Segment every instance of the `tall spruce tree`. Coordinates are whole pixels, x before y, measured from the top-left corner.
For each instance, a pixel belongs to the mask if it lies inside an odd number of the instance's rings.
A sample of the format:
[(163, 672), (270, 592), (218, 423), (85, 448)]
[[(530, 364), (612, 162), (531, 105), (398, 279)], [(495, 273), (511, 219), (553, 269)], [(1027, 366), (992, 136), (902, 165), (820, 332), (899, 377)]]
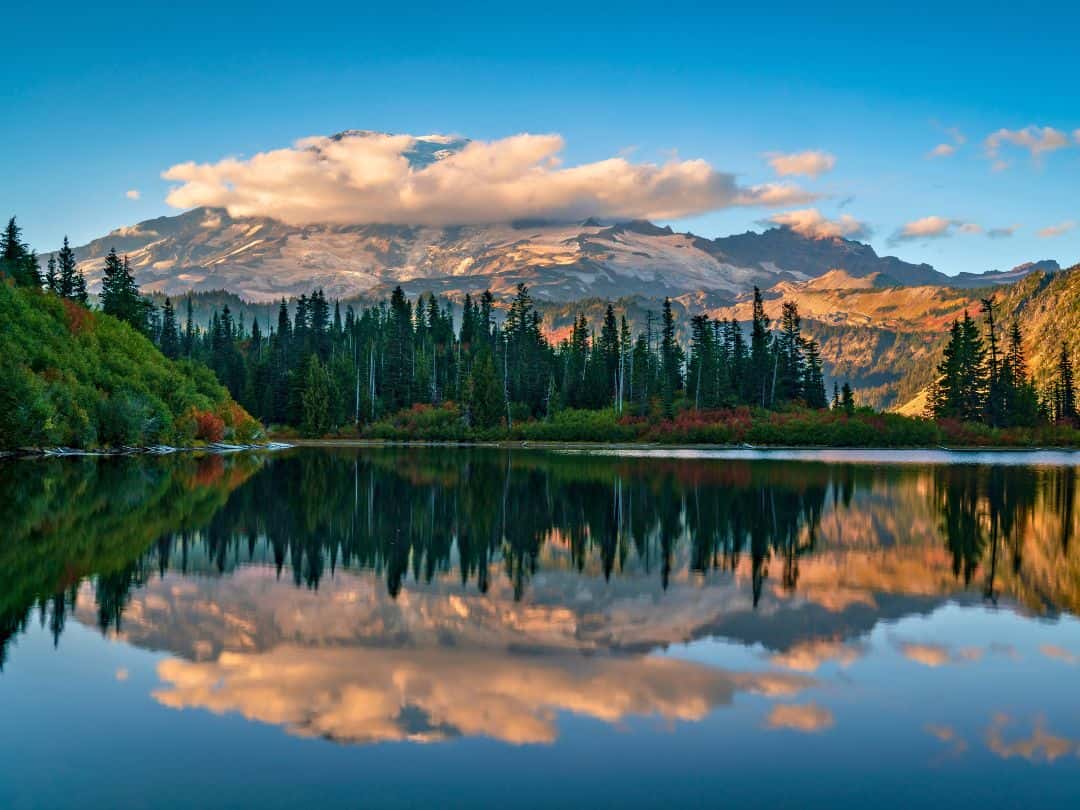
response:
[(105, 260), (100, 297), (100, 303), (104, 312), (128, 323), (138, 331), (147, 333), (149, 325), (149, 302), (141, 298), (126, 256), (122, 260), (117, 254), (115, 249), (111, 249)]
[(170, 298), (166, 297), (162, 310), (162, 321), (159, 342), (160, 349), (165, 356), (171, 359), (176, 359), (180, 354), (180, 337), (174, 309), (171, 302)]
[(763, 300), (759, 288), (755, 286), (753, 292), (753, 301), (749, 365), (745, 379), (746, 391), (745, 398), (751, 405), (763, 408), (768, 406), (771, 400), (772, 359), (770, 350), (769, 319), (765, 314)]

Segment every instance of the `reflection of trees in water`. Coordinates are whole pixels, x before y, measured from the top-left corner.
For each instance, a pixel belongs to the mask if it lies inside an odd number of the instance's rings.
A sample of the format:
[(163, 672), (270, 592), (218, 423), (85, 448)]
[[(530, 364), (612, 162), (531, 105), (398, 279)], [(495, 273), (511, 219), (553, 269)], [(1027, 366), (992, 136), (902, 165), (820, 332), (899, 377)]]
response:
[[(288, 569), (296, 586), (314, 588), (340, 566), (377, 570), (395, 598), (409, 578), (425, 583), (447, 575), (487, 593), (491, 574), (501, 566), (520, 600), (541, 564), (596, 571), (608, 579), (631, 569), (656, 577), (665, 589), (674, 571), (734, 573), (748, 559), (753, 603), (757, 604), (771, 573), (788, 593), (798, 588), (800, 560), (816, 549), (823, 512), (857, 510), (860, 490), (892, 498), (930, 476), (932, 497), (956, 577), (968, 586), (984, 564), (987, 596), (995, 599), (1002, 570), (1018, 576), (1034, 515), (1050, 512), (1059, 518), (1058, 547), (1067, 552), (1077, 486), (1076, 469), (961, 466), (926, 469), (829, 464), (609, 458), (480, 450), (387, 450), (298, 452), (248, 464), (241, 477), (219, 459), (195, 469), (138, 459), (107, 473), (104, 465), (42, 465), (48, 473), (20, 484), (27, 510), (20, 536), (0, 547), (5, 573), (23, 589), (0, 609), (0, 664), (6, 639), (23, 629), (35, 603), (57, 638), (74, 605), (79, 581), (92, 574), (100, 628), (119, 628), (131, 589), (170, 568), (226, 571), (253, 558), (272, 563), (280, 576)], [(33, 565), (24, 560), (29, 543), (37, 543)], [(34, 507), (37, 490), (55, 494)], [(125, 492), (124, 503), (115, 502), (109, 492)], [(81, 492), (78, 502), (63, 493)]]
[[(1074, 467), (1046, 469), (1024, 467), (964, 465), (934, 468), (935, 494), (946, 546), (951, 554), (954, 574), (969, 586), (981, 564), (985, 566), (984, 597), (997, 600), (997, 580), (1003, 569), (1015, 578), (1022, 574), (1024, 550), (1028, 539), (1037, 528), (1037, 519), (1058, 521), (1057, 540), (1062, 558), (1067, 558), (1070, 538), (1074, 524), (1074, 508), (1077, 478)], [(1039, 505), (1040, 494), (1044, 495), (1044, 504)]]

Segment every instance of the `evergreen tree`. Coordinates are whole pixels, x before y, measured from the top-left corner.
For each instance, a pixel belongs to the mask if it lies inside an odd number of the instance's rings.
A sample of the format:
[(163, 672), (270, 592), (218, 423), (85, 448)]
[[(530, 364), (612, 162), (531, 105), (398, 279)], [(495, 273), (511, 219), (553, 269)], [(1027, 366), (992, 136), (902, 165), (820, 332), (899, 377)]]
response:
[(828, 408), (819, 348), (817, 342), (809, 339), (805, 344), (805, 356), (804, 373), (801, 385), (804, 401), (808, 407), (818, 409)]
[(682, 366), (683, 354), (676, 338), (673, 313), (670, 298), (665, 298), (662, 313), (661, 352), (661, 394), (663, 410), (666, 417), (671, 418), (674, 414), (674, 397), (676, 392), (682, 388)]
[(505, 412), (503, 389), (496, 375), (491, 352), (486, 350), (481, 352), (472, 367), (466, 388), (466, 395), (469, 425), (479, 429), (488, 429), (499, 425)]
[(978, 421), (983, 419), (987, 385), (985, 362), (986, 351), (974, 320), (965, 312), (962, 320), (954, 320), (950, 332), (950, 337), (937, 371), (937, 378), (932, 388), (927, 405), (928, 413), (935, 418), (951, 418), (967, 421)]
[(1074, 372), (1071, 358), (1063, 341), (1061, 348), (1054, 381), (1052, 385), (1053, 409), (1053, 417), (1056, 422), (1069, 424), (1074, 423), (1078, 420)]
[(166, 297), (162, 311), (162, 321), (159, 345), (163, 354), (170, 359), (176, 359), (180, 354), (180, 337), (174, 309), (170, 299)]
[[(75, 255), (69, 244), (68, 238), (65, 234), (62, 246), (57, 255), (58, 294), (66, 298), (77, 299), (80, 289), (79, 278), (81, 274), (78, 270)], [(80, 287), (85, 291), (85, 280)]]
[(11, 276), (16, 285), (41, 288), (43, 282), (36, 254), (21, 241), (21, 230), (17, 224), (15, 217), (11, 217), (0, 238), (0, 274)]
[(47, 265), (47, 271), (45, 277), (45, 286), (48, 291), (55, 294), (59, 294), (59, 282), (57, 272), (56, 260), (55, 256), (50, 256)]
[(771, 353), (769, 343), (769, 319), (765, 316), (763, 301), (759, 288), (754, 286), (751, 335), (748, 372), (745, 379), (746, 392), (745, 398), (752, 405), (763, 408), (768, 406), (772, 399), (771, 392), (771, 379), (773, 374)]
[(773, 399), (774, 403), (792, 402), (804, 399), (803, 384), (805, 376), (801, 322), (796, 302), (783, 302), (782, 309), (781, 330), (776, 342), (775, 368), (774, 372), (775, 384)]
[(1007, 369), (1004, 373), (1000, 362), (995, 315), (996, 305), (992, 296), (981, 300), (981, 312), (985, 315), (987, 332), (987, 345), (985, 376), (985, 385), (986, 395), (983, 418), (986, 423), (996, 428), (1008, 424), (1008, 388), (1012, 385), (1011, 374)]
[(852, 415), (855, 410), (855, 405), (852, 387), (845, 381), (841, 390), (841, 406), (847, 415)]
[(141, 298), (126, 256), (122, 259), (116, 254), (115, 249), (111, 249), (105, 261), (100, 300), (103, 311), (128, 323), (137, 330), (147, 334), (149, 325), (149, 302)]
[(181, 348), (184, 356), (190, 359), (194, 351), (196, 334), (195, 329), (193, 313), (193, 303), (190, 291), (186, 298), (186, 319)]
[(331, 395), (329, 378), (326, 370), (315, 353), (308, 358), (303, 375), (301, 430), (308, 436), (322, 436), (330, 429), (330, 405)]

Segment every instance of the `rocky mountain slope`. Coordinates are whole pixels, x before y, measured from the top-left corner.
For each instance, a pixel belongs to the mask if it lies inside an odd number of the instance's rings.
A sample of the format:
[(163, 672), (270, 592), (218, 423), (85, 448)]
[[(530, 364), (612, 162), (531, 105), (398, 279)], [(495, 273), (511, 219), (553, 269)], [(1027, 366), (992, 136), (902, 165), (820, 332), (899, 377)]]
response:
[(498, 225), (418, 227), (373, 224), (292, 226), (268, 218), (233, 218), (225, 210), (200, 208), (172, 217), (162, 217), (119, 229), (75, 250), (92, 292), (99, 287), (103, 256), (112, 248), (127, 255), (143, 289), (174, 295), (192, 290), (229, 290), (252, 302), (299, 295), (319, 286), (336, 298), (381, 295), (399, 283), (411, 294), (429, 291), (456, 297), (490, 288), (497, 293), (511, 293), (520, 281), (529, 284), (538, 300), (558, 301), (637, 295), (657, 298), (704, 292), (716, 303), (730, 302), (756, 285), (766, 289), (782, 282), (802, 282), (822, 277), (839, 268), (848, 278), (872, 278), (875, 286), (958, 284), (976, 286), (1000, 280), (971, 274), (957, 281), (925, 264), (912, 264), (893, 257), (879, 257), (870, 246), (843, 238), (811, 239), (783, 226), (710, 240), (640, 221), (608, 225), (591, 219), (577, 224), (521, 222)]

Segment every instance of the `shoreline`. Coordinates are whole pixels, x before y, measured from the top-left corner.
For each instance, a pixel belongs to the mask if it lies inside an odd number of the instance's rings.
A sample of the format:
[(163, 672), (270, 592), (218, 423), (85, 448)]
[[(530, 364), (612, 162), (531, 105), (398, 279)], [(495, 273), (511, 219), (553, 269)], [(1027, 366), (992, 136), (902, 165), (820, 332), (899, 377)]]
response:
[(998, 461), (1013, 463), (1029, 457), (1036, 463), (1047, 456), (1061, 456), (1060, 462), (1080, 465), (1080, 448), (1065, 446), (1022, 447), (965, 445), (961, 446), (923, 445), (904, 447), (888, 446), (770, 445), (687, 443), (502, 440), (487, 441), (354, 438), (306, 438), (276, 437), (259, 444), (233, 444), (225, 443), (188, 447), (157, 446), (86, 450), (74, 448), (24, 448), (0, 452), (0, 462), (23, 459), (146, 456), (163, 456), (179, 454), (206, 454), (223, 455), (244, 452), (274, 452), (299, 448), (469, 448), (548, 451), (571, 453), (661, 458), (707, 458), (737, 460), (785, 460), (871, 462), (878, 460), (888, 463), (923, 463), (935, 460), (957, 462), (986, 462), (979, 456), (996, 456)]
[(165, 445), (155, 445), (143, 447), (129, 447), (88, 449), (64, 447), (35, 448), (31, 447), (0, 451), (0, 461), (7, 460), (35, 458), (72, 458), (95, 457), (158, 456), (193, 453), (207, 453), (217, 455), (255, 451), (275, 451), (292, 448), (293, 444), (271, 440), (264, 443), (252, 444), (234, 444), (221, 442), (205, 445), (186, 447), (176, 447)]
[(996, 453), (1005, 454), (1061, 453), (1080, 456), (1080, 448), (1065, 446), (1049, 446), (1031, 447), (966, 445), (962, 446), (918, 445), (907, 447), (885, 446), (775, 445), (635, 442), (603, 442), (504, 440), (489, 441), (429, 440), (418, 439), (404, 440), (360, 438), (282, 438), (281, 441), (295, 447), (421, 447), (522, 449), (543, 450), (600, 451), (659, 451), (663, 452), (712, 451), (721, 453), (744, 452), (748, 453), (833, 452), (865, 452), (898, 454), (916, 452), (957, 453)]

